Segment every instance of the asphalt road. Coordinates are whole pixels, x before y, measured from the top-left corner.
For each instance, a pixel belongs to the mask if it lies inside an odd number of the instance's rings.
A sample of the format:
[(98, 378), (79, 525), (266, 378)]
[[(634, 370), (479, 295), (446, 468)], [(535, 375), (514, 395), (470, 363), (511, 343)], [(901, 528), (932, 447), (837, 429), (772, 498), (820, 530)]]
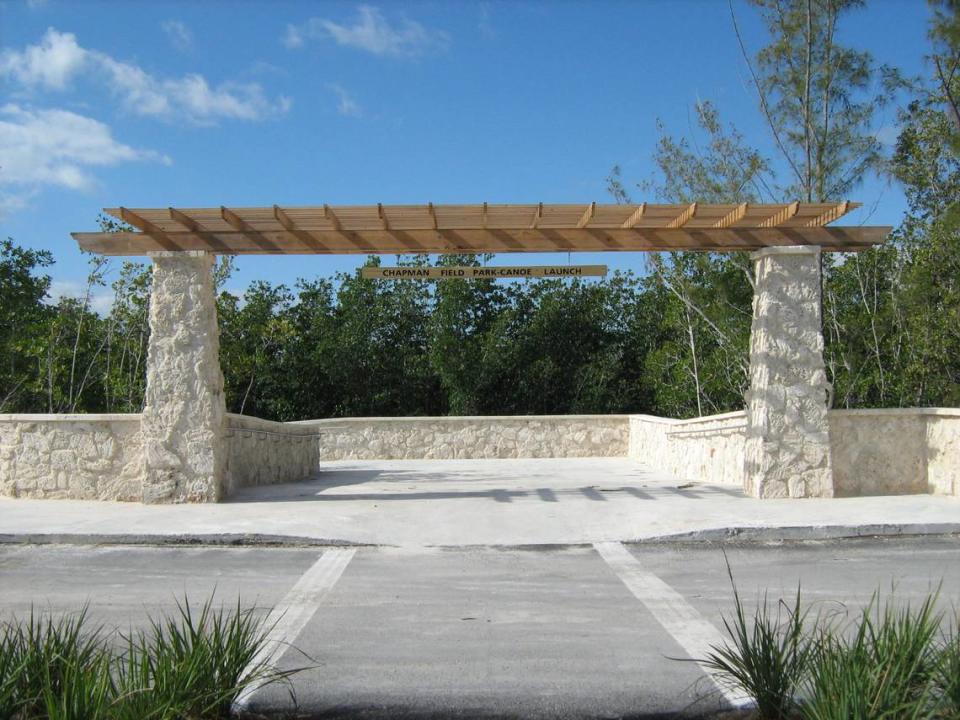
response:
[[(148, 614), (173, 609), (178, 598), (200, 603), (212, 593), (225, 603), (281, 610), (276, 660), (281, 667), (314, 666), (296, 676), (294, 688), (300, 714), (309, 717), (598, 718), (700, 716), (729, 706), (730, 693), (724, 696), (696, 663), (690, 661), (719, 637), (723, 614), (732, 608), (724, 549), (742, 596), (752, 605), (763, 591), (772, 599), (792, 596), (799, 582), (805, 599), (823, 612), (856, 612), (878, 590), (901, 601), (916, 601), (939, 586), (942, 608), (960, 607), (960, 537), (739, 546), (710, 544), (457, 549), (180, 547), (0, 546), (0, 619), (26, 615), (31, 608), (70, 612), (88, 603), (91, 619), (121, 630), (144, 623)], [(248, 699), (249, 711), (279, 713), (293, 710), (287, 691), (264, 687)]]

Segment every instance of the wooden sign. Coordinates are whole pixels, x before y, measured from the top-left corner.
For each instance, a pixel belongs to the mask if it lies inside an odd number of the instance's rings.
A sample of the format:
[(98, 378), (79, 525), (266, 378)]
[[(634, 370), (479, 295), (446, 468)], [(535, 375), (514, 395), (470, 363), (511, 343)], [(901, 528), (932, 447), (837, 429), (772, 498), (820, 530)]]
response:
[(609, 268), (605, 265), (585, 265), (559, 266), (488, 266), (484, 267), (462, 266), (436, 267), (428, 266), (380, 267), (365, 267), (361, 269), (361, 277), (365, 279), (392, 280), (499, 279), (548, 278), (587, 277), (605, 277)]

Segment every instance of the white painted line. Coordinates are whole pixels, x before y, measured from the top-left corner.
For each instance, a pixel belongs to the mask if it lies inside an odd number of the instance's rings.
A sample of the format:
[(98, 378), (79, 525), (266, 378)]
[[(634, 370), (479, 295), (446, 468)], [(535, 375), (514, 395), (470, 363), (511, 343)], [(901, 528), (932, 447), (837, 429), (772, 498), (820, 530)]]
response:
[[(596, 550), (636, 598), (642, 602), (656, 619), (674, 638), (691, 659), (698, 660), (706, 657), (713, 646), (722, 646), (725, 639), (720, 631), (687, 602), (685, 598), (653, 573), (645, 569), (638, 559), (619, 542), (601, 542), (593, 544)], [(751, 698), (739, 691), (719, 683), (703, 663), (698, 663), (726, 700), (737, 709), (753, 705)]]
[[(265, 621), (265, 627), (270, 628), (266, 641), (260, 651), (252, 659), (244, 676), (253, 668), (261, 664), (275, 666), (282, 655), (291, 645), (318, 609), (323, 598), (335, 585), (356, 552), (355, 548), (325, 550), (320, 557), (300, 578), (277, 605), (270, 612)], [(243, 709), (254, 692), (261, 686), (255, 683), (245, 687), (234, 702), (234, 708)]]

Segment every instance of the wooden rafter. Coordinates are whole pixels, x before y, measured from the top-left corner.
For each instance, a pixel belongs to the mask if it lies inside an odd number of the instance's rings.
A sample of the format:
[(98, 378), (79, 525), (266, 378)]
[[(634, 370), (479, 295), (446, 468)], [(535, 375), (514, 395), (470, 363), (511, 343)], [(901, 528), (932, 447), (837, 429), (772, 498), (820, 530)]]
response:
[(642, 202), (623, 223), (621, 227), (625, 229), (632, 228), (642, 219), (645, 213), (647, 204)]
[(591, 202), (582, 215), (576, 226), (578, 228), (583, 228), (587, 226), (592, 218), (596, 211), (596, 202)]
[(433, 203), (428, 203), (428, 211), (430, 215), (433, 230), (438, 230), (438, 225), (436, 213)]
[(697, 202), (692, 203), (675, 218), (669, 222), (666, 226), (667, 229), (675, 229), (680, 228), (687, 224), (695, 216), (697, 209)]
[(533, 217), (530, 225), (530, 229), (536, 229), (543, 215), (543, 203), (538, 203)]
[(799, 202), (797, 201), (791, 203), (759, 223), (758, 227), (766, 228), (779, 226), (796, 215), (799, 208)]
[(852, 203), (849, 201), (844, 201), (829, 209), (807, 222), (805, 226), (810, 227), (823, 226), (833, 221), (838, 219), (844, 215), (851, 209)]
[(156, 240), (163, 250), (174, 251), (180, 250), (181, 246), (175, 241), (163, 230), (154, 224), (130, 210), (124, 207), (119, 207), (119, 214), (120, 219)]
[(273, 209), (274, 218), (284, 227), (284, 229), (295, 236), (308, 247), (326, 251), (327, 247), (309, 233), (297, 227), (294, 222), (280, 206), (274, 204)]
[(238, 232), (249, 238), (258, 246), (269, 252), (276, 250), (277, 246), (260, 232), (251, 226), (237, 214), (225, 206), (221, 206), (221, 218), (230, 225)]
[(743, 219), (746, 214), (749, 207), (748, 203), (744, 202), (739, 205), (733, 210), (725, 215), (712, 225), (715, 228), (726, 228)]

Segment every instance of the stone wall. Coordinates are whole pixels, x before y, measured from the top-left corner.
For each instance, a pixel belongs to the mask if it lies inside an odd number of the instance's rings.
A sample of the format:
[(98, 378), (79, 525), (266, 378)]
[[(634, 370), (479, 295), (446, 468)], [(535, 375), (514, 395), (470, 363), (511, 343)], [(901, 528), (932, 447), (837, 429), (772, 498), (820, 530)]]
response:
[(473, 417), (371, 418), (351, 418), (303, 423), (320, 430), (320, 460), (365, 459), (438, 459), (626, 456), (629, 442), (628, 415), (590, 415), (586, 416), (495, 416)]
[[(922, 494), (960, 495), (960, 409), (902, 409), (830, 410), (828, 416), (834, 495), (846, 497), (876, 495)], [(630, 417), (630, 455), (646, 465), (674, 475), (680, 480), (742, 485), (744, 477), (744, 448), (746, 440), (746, 413), (736, 412), (690, 420), (678, 420), (636, 415)]]
[(228, 414), (225, 436), (226, 448), (225, 495), (239, 488), (248, 486), (291, 482), (307, 478), (316, 472), (318, 468), (320, 447), (316, 430), (308, 424), (274, 422), (253, 417), (233, 414)]
[(31, 498), (66, 498), (92, 500), (141, 500), (143, 467), (142, 454), (141, 418), (139, 414), (70, 414), (48, 415), (15, 414), (0, 416), (0, 495)]
[(684, 481), (707, 482), (743, 486), (746, 415), (745, 411), (724, 414), (687, 420), (678, 420), (642, 415), (630, 415), (630, 432), (629, 455), (651, 468), (671, 474)]
[(925, 493), (951, 495), (960, 495), (960, 409), (917, 409), (894, 409), (833, 410), (829, 414), (835, 492), (837, 496), (887, 495)]

